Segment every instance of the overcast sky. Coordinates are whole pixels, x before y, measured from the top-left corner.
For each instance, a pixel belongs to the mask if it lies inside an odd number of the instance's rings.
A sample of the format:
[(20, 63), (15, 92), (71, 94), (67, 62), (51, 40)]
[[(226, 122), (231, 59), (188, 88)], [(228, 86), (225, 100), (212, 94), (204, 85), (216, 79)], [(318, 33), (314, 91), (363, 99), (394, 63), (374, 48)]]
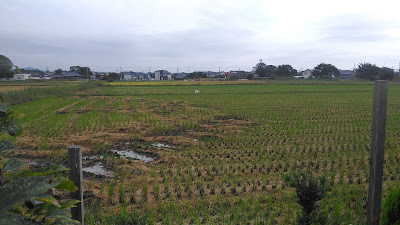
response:
[(312, 68), (322, 62), (333, 64), (340, 69), (352, 69), (354, 64), (369, 62), (378, 65), (398, 69), (400, 60), (400, 0), (361, 1), (343, 0), (295, 0), (291, 1), (279, 0), (245, 0), (241, 1), (227, 0), (77, 0), (0, 0), (0, 53), (10, 58), (14, 64), (21, 67), (30, 66), (51, 70), (59, 68), (66, 69), (74, 65), (89, 66), (95, 71), (118, 71), (122, 70), (145, 71), (159, 69), (167, 69), (171, 72), (181, 71), (208, 70), (249, 70), (261, 59), (266, 63), (275, 65), (290, 64), (297, 70)]

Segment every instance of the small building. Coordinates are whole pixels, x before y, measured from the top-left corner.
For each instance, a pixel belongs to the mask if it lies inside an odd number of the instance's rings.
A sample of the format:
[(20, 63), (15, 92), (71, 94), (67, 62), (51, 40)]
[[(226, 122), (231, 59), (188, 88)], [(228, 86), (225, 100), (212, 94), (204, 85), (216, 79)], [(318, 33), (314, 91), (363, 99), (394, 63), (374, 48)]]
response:
[(170, 74), (167, 70), (159, 70), (155, 71), (155, 80), (165, 80), (167, 79), (167, 75)]
[(14, 80), (26, 80), (30, 78), (31, 76), (31, 74), (14, 74), (14, 77), (13, 75)]
[(138, 78), (136, 73), (131, 71), (123, 71), (125, 72), (121, 72), (122, 78), (123, 80), (128, 81), (136, 81)]
[(348, 79), (354, 77), (354, 75), (353, 77), (354, 73), (353, 70), (340, 70), (340, 78), (343, 79)]
[(308, 69), (306, 70), (305, 70), (301, 72), (301, 76), (305, 79), (307, 79), (311, 77), (312, 75), (312, 70)]
[(79, 74), (75, 72), (71, 71), (67, 72), (64, 72), (58, 75), (55, 75), (51, 78), (56, 79), (64, 79), (75, 80), (82, 79), (82, 75)]

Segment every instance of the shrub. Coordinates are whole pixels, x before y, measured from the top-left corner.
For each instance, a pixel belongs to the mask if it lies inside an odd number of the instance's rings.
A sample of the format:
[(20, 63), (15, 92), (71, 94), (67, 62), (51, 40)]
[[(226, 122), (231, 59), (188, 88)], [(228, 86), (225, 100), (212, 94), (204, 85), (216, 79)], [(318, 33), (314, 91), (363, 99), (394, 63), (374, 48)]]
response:
[(103, 223), (107, 225), (128, 225), (135, 224), (139, 225), (143, 224), (148, 224), (147, 218), (145, 217), (140, 217), (140, 215), (139, 214), (135, 212), (128, 214), (125, 213), (125, 210), (122, 210), (119, 214), (111, 216), (107, 216), (103, 218)]
[(400, 225), (400, 187), (397, 188), (389, 192), (383, 204), (382, 211), (382, 215), (381, 219), (382, 225)]
[(324, 215), (323, 217), (318, 211), (318, 206), (316, 206), (316, 202), (320, 200), (324, 197), (326, 191), (331, 190), (325, 177), (315, 177), (309, 172), (298, 172), (291, 175), (285, 175), (284, 178), (285, 182), (291, 187), (296, 188), (296, 195), (297, 203), (301, 205), (302, 209), (302, 215), (298, 219), (298, 224), (313, 224), (315, 223), (320, 224), (324, 224), (326, 220)]

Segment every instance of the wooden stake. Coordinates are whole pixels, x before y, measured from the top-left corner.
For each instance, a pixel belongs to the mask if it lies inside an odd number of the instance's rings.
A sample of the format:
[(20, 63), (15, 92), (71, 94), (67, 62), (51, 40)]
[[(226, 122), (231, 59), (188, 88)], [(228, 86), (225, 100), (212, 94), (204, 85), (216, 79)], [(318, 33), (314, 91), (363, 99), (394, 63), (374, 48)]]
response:
[(71, 169), (69, 173), (69, 179), (78, 187), (77, 191), (70, 194), (70, 198), (74, 199), (81, 201), (75, 205), (78, 207), (71, 208), (72, 219), (79, 221), (83, 225), (84, 223), (84, 217), (83, 194), (83, 185), (82, 162), (82, 153), (81, 146), (70, 146), (68, 149), (68, 167)]
[(388, 89), (388, 81), (378, 80), (380, 81), (375, 81), (374, 88), (373, 113), (372, 122), (371, 150), (370, 163), (369, 189), (368, 194), (367, 217), (367, 225), (379, 225), (380, 221), (381, 204), (382, 186), (383, 167), (384, 161), (385, 134), (386, 126), (387, 95)]

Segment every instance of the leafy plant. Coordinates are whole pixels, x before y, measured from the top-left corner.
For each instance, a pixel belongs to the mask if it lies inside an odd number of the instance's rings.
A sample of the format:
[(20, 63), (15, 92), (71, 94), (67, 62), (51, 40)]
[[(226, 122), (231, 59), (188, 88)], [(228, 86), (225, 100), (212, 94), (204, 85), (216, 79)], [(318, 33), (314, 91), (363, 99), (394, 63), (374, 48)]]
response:
[(315, 177), (309, 172), (297, 172), (299, 173), (294, 173), (290, 176), (285, 174), (284, 178), (285, 182), (291, 187), (296, 188), (296, 195), (297, 203), (301, 205), (302, 209), (302, 215), (298, 219), (298, 224), (312, 224), (314, 223), (319, 224), (323, 224), (325, 219), (318, 212), (318, 207), (316, 204), (317, 201), (322, 200), (326, 192), (331, 189), (325, 177)]
[(17, 159), (10, 159), (3, 164), (0, 171), (0, 224), (52, 224), (79, 224), (79, 222), (71, 219), (71, 215), (69, 208), (74, 207), (78, 201), (72, 199), (58, 200), (51, 195), (43, 193), (48, 190), (54, 188), (58, 190), (63, 190), (71, 192), (77, 188), (70, 180), (64, 179), (54, 182), (50, 182), (45, 176), (51, 174), (67, 170), (68, 169), (58, 165), (54, 165), (34, 170), (20, 170), (26, 165)]
[[(15, 120), (16, 118), (16, 113), (8, 108), (3, 102), (3, 100), (1, 96), (0, 97), (0, 133), (7, 133), (8, 135), (15, 136), (19, 135), (21, 132), (21, 127), (17, 124)], [(5, 140), (1, 140), (3, 141), (0, 141), (0, 152), (13, 148), (13, 144), (10, 142)]]
[(382, 211), (382, 215), (381, 219), (382, 225), (387, 225), (391, 224), (396, 225), (400, 225), (400, 187), (397, 188), (389, 192), (383, 204)]

